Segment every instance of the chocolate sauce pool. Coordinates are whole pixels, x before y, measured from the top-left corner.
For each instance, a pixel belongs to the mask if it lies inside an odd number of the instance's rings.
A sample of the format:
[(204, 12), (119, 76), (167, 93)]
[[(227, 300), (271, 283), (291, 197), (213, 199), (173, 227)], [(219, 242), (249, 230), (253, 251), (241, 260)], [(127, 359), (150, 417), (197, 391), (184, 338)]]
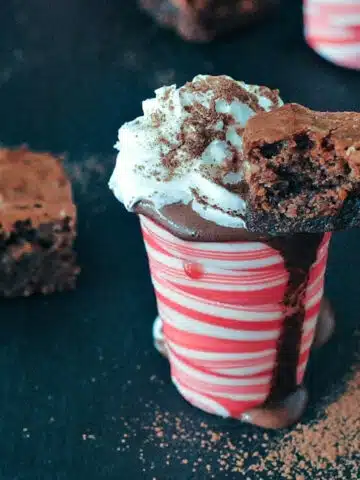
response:
[(318, 249), (325, 234), (307, 234), (303, 233), (280, 236), (259, 235), (249, 232), (245, 229), (223, 227), (206, 220), (193, 211), (190, 205), (177, 204), (167, 206), (161, 210), (157, 210), (150, 202), (141, 202), (136, 209), (137, 213), (147, 216), (170, 232), (175, 236), (187, 241), (208, 242), (253, 241), (263, 242), (279, 252), (282, 257), (289, 276), (288, 284), (285, 292), (283, 304), (286, 309), (291, 312), (284, 320), (281, 337), (278, 342), (276, 367), (273, 376), (271, 392), (266, 402), (268, 406), (276, 405), (297, 390), (297, 369), (299, 360), (301, 340), (305, 315), (305, 308), (304, 304), (310, 269), (312, 265), (316, 260)]

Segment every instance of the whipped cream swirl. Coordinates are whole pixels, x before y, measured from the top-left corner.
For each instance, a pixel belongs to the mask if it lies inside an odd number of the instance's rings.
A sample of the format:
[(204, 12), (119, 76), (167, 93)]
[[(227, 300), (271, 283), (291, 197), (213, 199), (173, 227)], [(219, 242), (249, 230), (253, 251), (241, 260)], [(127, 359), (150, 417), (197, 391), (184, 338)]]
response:
[(139, 202), (149, 202), (158, 210), (168, 205), (180, 203), (185, 205), (190, 204), (193, 210), (203, 218), (221, 226), (236, 228), (246, 227), (243, 218), (246, 206), (243, 194), (243, 150), (242, 133), (248, 120), (258, 112), (271, 110), (283, 104), (277, 92), (264, 87), (252, 86), (225, 76), (216, 77), (199, 75), (179, 89), (174, 85), (155, 90), (156, 97), (142, 102), (144, 115), (122, 126), (119, 131), (118, 143), (114, 146), (119, 150), (115, 169), (108, 184), (118, 199), (122, 202), (129, 211), (133, 211)]

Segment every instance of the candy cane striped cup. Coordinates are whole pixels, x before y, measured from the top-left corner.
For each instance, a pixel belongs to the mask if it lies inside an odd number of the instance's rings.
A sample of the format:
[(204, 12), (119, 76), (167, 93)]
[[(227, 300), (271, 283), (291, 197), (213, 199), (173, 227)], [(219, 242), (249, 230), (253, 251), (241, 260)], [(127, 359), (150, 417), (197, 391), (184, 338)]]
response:
[[(205, 411), (225, 417), (240, 418), (246, 410), (263, 404), (270, 392), (272, 377), (276, 365), (277, 345), (282, 329), (285, 313), (282, 304), (288, 280), (288, 274), (281, 255), (264, 243), (256, 242), (201, 243), (184, 241), (177, 238), (147, 218), (141, 216), (141, 224), (157, 301), (159, 316), (153, 327), (155, 346), (169, 358), (173, 383), (187, 401)], [(317, 252), (317, 261), (311, 266), (305, 298), (305, 318), (302, 335), (297, 375), (298, 385), (302, 382), (313, 340), (323, 292), (324, 278), (330, 234), (326, 234)]]
[(360, 69), (360, 0), (304, 0), (304, 13), (305, 35), (307, 41), (310, 46), (325, 59), (344, 67), (356, 69)]

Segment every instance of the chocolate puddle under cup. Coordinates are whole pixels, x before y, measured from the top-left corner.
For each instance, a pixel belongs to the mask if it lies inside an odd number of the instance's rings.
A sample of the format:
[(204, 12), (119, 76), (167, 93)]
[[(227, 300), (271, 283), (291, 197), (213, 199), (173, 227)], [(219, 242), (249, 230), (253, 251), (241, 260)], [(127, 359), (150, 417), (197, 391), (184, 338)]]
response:
[(140, 215), (142, 229), (159, 311), (153, 330), (155, 343), (159, 351), (166, 355), (170, 363), (172, 380), (181, 395), (191, 404), (207, 412), (225, 417), (232, 417), (269, 428), (284, 427), (296, 421), (306, 406), (306, 390), (301, 387), (314, 338), (323, 295), (324, 279), (330, 234), (302, 234), (259, 241), (199, 242), (182, 240), (148, 218)]

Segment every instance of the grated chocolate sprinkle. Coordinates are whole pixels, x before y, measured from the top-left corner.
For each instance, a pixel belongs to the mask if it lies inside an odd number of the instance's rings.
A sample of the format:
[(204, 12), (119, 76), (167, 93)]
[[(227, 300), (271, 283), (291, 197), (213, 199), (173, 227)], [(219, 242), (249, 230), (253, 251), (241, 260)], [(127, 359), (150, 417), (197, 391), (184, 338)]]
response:
[[(198, 101), (184, 107), (188, 115), (182, 125), (181, 130), (170, 150), (162, 155), (162, 164), (170, 170), (168, 178), (172, 179), (180, 165), (192, 163), (193, 159), (201, 156), (209, 145), (215, 140), (226, 141), (226, 128), (236, 122), (232, 115), (216, 111), (216, 101), (221, 100), (230, 103), (236, 100), (247, 105), (255, 112), (263, 111), (256, 95), (248, 91), (236, 82), (225, 76), (207, 77), (198, 81), (186, 83), (179, 92), (189, 92), (197, 94), (203, 94), (203, 98), (207, 100), (208, 104), (204, 105)], [(243, 161), (242, 152), (227, 142), (231, 153), (229, 157), (220, 168), (220, 173), (224, 175), (229, 172), (235, 172), (241, 169)], [(272, 91), (266, 87), (259, 87), (259, 93), (273, 101), (276, 106), (279, 102), (278, 93)], [(238, 127), (236, 132), (241, 136), (244, 128)], [(218, 128), (219, 123), (223, 128)], [(178, 155), (181, 150), (182, 156)]]

